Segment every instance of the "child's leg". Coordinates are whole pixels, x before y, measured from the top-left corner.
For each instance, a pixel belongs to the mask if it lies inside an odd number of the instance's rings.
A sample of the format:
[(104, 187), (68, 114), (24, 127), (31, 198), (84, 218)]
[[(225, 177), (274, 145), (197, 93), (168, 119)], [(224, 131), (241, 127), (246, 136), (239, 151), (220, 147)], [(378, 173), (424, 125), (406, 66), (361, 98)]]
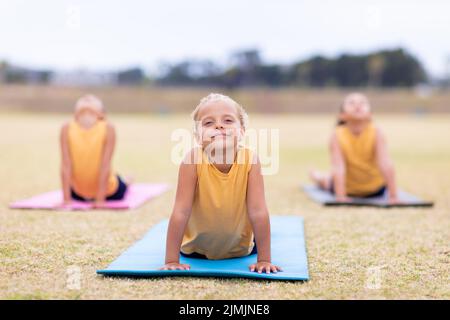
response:
[(180, 254), (185, 257), (201, 259), (209, 259), (204, 255), (200, 254), (196, 252), (194, 252), (190, 254), (186, 254), (180, 251)]
[[(200, 254), (196, 252), (194, 252), (190, 254), (186, 254), (180, 251), (180, 254), (185, 257), (201, 259), (209, 259), (204, 255)], [(252, 250), (248, 255), (257, 254), (257, 249), (255, 239), (253, 239), (254, 246)]]
[(309, 173), (311, 180), (318, 186), (322, 189), (325, 190), (330, 191), (332, 188), (332, 179), (330, 174), (326, 174), (315, 170), (311, 170)]

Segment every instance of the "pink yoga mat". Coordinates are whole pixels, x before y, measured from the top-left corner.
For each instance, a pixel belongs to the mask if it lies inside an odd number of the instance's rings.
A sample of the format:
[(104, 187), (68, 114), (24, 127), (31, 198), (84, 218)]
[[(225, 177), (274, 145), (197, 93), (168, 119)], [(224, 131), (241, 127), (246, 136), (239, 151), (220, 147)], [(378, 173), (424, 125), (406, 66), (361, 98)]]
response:
[[(167, 184), (147, 184), (141, 183), (130, 185), (123, 200), (106, 201), (106, 209), (123, 210), (137, 208), (147, 201), (167, 191), (169, 187)], [(91, 203), (85, 202), (75, 201), (74, 200), (70, 206), (61, 207), (62, 199), (62, 191), (58, 190), (38, 195), (33, 197), (15, 202), (9, 205), (11, 209), (35, 209), (58, 210), (90, 210), (94, 209)]]

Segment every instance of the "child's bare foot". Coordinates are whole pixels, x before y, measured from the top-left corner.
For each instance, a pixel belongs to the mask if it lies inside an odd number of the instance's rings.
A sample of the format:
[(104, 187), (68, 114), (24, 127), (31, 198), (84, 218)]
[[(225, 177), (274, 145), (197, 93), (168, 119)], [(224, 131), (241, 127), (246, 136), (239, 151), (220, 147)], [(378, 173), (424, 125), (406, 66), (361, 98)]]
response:
[(104, 201), (96, 201), (93, 203), (93, 207), (97, 209), (102, 209), (106, 208), (106, 201), (102, 200)]
[(331, 184), (331, 180), (329, 175), (321, 173), (321, 172), (314, 170), (310, 170), (309, 173), (309, 175), (312, 181), (313, 181), (322, 189), (326, 190), (330, 190)]
[(61, 208), (66, 208), (71, 207), (69, 206), (73, 203), (72, 202), (71, 200), (64, 200), (60, 203), (59, 203), (58, 207)]
[(345, 196), (336, 196), (335, 198), (337, 202), (344, 203), (350, 202), (352, 200), (349, 197)]
[(389, 197), (388, 199), (388, 203), (391, 205), (400, 205), (404, 203), (397, 197)]

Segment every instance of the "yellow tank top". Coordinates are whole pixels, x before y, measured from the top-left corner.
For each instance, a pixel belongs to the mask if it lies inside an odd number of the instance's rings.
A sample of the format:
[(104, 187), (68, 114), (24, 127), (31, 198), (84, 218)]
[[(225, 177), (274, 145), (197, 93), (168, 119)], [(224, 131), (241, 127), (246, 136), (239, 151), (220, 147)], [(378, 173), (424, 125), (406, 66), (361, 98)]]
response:
[(200, 147), (201, 159), (197, 165), (197, 172), (198, 180), (195, 192), (192, 210), (184, 235), (181, 248), (182, 252), (188, 254), (195, 252), (204, 255), (209, 259), (223, 259), (248, 255), (253, 250), (253, 231), (247, 214), (246, 195), (247, 191), (248, 175), (251, 168), (253, 153), (249, 148), (239, 148), (234, 162), (228, 174), (222, 172), (209, 162), (208, 157)]
[[(87, 199), (95, 199), (98, 188), (98, 183), (102, 158), (107, 131), (107, 122), (102, 120), (97, 122), (94, 126), (88, 129), (84, 129), (75, 121), (71, 121), (68, 128), (68, 142), (72, 167), (71, 186), (77, 194)], [(118, 187), (118, 181), (116, 176), (111, 169), (107, 187), (107, 196), (114, 194)]]
[(337, 137), (339, 144), (344, 156), (346, 169), (346, 194), (352, 196), (364, 196), (370, 194), (379, 190), (385, 183), (384, 179), (377, 165), (375, 150), (376, 150), (376, 128), (370, 123), (358, 136), (354, 135), (345, 125), (338, 126), (336, 130)]

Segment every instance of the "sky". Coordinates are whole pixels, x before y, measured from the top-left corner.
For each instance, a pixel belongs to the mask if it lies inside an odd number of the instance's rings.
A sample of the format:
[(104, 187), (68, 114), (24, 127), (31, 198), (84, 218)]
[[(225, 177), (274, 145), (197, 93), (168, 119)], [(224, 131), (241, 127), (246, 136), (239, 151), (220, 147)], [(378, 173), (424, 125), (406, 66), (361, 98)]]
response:
[(166, 0), (162, 1), (146, 0), (42, 0), (38, 1), (14, 0), (0, 0), (0, 60), (6, 60), (14, 64), (31, 67), (64, 70), (76, 69), (113, 70), (135, 66), (141, 66), (152, 74), (162, 62), (174, 62), (190, 58), (211, 59), (225, 64), (230, 53), (242, 49), (256, 48), (261, 50), (264, 61), (288, 64), (319, 54), (331, 57), (344, 53), (365, 53), (379, 49), (403, 47), (420, 59), (429, 73), (438, 78), (450, 70), (450, 1), (442, 0), (390, 0), (323, 0), (319, 1), (305, 0)]

